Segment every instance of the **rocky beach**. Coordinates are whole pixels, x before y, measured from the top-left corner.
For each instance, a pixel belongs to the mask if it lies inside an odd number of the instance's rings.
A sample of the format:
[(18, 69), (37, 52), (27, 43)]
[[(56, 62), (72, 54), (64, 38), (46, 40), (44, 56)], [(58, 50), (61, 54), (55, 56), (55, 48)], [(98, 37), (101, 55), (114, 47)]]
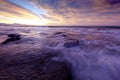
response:
[(0, 32), (0, 80), (119, 80), (120, 76), (119, 77), (120, 71), (120, 29), (104, 28), (81, 28), (69, 27), (71, 28), (63, 27), (58, 28), (50, 27), (18, 27), (4, 26), (0, 26), (1, 27)]

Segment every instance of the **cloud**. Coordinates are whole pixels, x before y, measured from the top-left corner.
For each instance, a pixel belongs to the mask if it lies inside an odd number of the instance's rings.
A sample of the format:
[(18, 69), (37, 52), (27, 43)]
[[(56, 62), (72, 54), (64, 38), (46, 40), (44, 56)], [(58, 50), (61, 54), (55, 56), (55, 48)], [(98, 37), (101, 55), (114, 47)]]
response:
[(45, 21), (42, 19), (41, 19), (36, 15), (30, 11), (24, 8), (14, 4), (6, 0), (0, 0), (0, 22), (3, 23), (8, 23), (13, 24), (14, 23), (27, 24), (36, 25), (40, 25), (45, 24)]
[(120, 25), (118, 22), (120, 19), (120, 0), (99, 0), (101, 1), (95, 0), (27, 0), (30, 2), (41, 9), (43, 9), (47, 11), (47, 14), (43, 15), (43, 17), (49, 21), (49, 25)]
[(118, 4), (120, 4), (120, 0), (106, 0), (110, 3), (109, 4), (113, 5)]
[[(119, 21), (120, 19), (120, 0), (99, 0), (101, 1), (95, 0), (27, 0), (28, 3), (32, 5), (32, 6), (28, 5), (30, 6), (24, 5), (26, 6), (30, 8), (31, 8), (31, 10), (28, 10), (22, 6), (22, 7), (12, 3), (10, 1), (6, 0), (0, 0), (0, 22), (5, 23), (19, 23), (24, 24), (41, 25), (120, 25)], [(39, 10), (43, 10), (47, 13), (41, 14), (37, 13), (40, 12)], [(36, 6), (38, 10), (33, 10), (32, 9), (35, 9), (33, 7), (33, 4), (35, 8)], [(33, 14), (33, 11), (37, 11), (35, 12)], [(40, 15), (41, 17), (37, 16)], [(37, 14), (37, 15), (35, 14), (36, 12)], [(16, 1), (17, 3), (17, 0)]]

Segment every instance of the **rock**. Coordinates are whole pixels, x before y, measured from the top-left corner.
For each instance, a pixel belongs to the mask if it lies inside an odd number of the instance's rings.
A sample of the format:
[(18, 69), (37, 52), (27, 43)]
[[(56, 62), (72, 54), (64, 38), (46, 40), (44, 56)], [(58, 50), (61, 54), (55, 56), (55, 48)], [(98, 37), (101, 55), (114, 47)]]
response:
[[(60, 56), (56, 54), (60, 52), (59, 51), (55, 51), (50, 49), (43, 49), (41, 50), (34, 50), (33, 52), (35, 53), (30, 53), (33, 51), (24, 52), (22, 53), (18, 53), (14, 55), (12, 55), (8, 57), (4, 57), (4, 59), (0, 59), (1, 61), (1, 62), (5, 63), (6, 60), (7, 62), (8, 63), (1, 65), (0, 66), (2, 66), (4, 65), (4, 67), (0, 67), (0, 80), (72, 80), (70, 67), (68, 63), (65, 61), (57, 61), (50, 58)], [(43, 53), (38, 55), (36, 53)], [(6, 56), (8, 56), (7, 54)], [(9, 58), (11, 59), (8, 59)]]
[(57, 32), (55, 33), (53, 34), (55, 35), (64, 33), (62, 32)]
[(77, 40), (73, 41), (70, 41), (65, 43), (64, 46), (64, 47), (69, 48), (70, 48), (74, 47), (79, 46), (79, 41)]
[(6, 44), (10, 42), (16, 41), (21, 39), (20, 35), (18, 34), (8, 34), (8, 39), (3, 42), (2, 43), (2, 44)]
[(0, 80), (5, 80), (3, 79), (8, 80), (72, 80), (71, 73), (70, 69), (68, 68), (67, 63), (63, 62), (54, 62), (54, 61), (49, 63), (48, 65), (48, 63), (40, 64), (39, 61), (35, 61), (33, 62), (24, 64), (13, 66), (6, 68), (5, 68), (1, 70), (0, 71)]
[(60, 35), (64, 37), (68, 37), (67, 36), (64, 32), (57, 32), (53, 34), (56, 35)]

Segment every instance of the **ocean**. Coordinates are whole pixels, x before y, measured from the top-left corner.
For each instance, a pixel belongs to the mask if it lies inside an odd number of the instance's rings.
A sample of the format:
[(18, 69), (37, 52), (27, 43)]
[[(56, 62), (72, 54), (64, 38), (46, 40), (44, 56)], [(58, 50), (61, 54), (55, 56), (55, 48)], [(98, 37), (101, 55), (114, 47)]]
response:
[(68, 28), (70, 27), (24, 27), (0, 26), (0, 43), (4, 42), (9, 37), (6, 37), (10, 34), (19, 34), (21, 37), (21, 39), (16, 41), (9, 42), (6, 44), (0, 44), (0, 63), (1, 61), (0, 67), (5, 66), (10, 66), (7, 64), (16, 62), (13, 60), (20, 61), (29, 61), (35, 58), (41, 54), (45, 51), (50, 51), (54, 53), (57, 53), (58, 55), (51, 58), (52, 60), (60, 62), (64, 61), (68, 63), (70, 68), (71, 75), (73, 80), (119, 80), (120, 78), (120, 29), (114, 28), (100, 28), (102, 27), (95, 28), (73, 27), (75, 26)]

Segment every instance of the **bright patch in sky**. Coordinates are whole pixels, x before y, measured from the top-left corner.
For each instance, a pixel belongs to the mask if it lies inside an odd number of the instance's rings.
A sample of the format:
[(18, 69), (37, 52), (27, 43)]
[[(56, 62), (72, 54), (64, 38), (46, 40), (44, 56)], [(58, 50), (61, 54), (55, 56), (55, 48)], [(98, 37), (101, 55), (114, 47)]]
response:
[(45, 14), (46, 14), (46, 11), (38, 8), (39, 7), (36, 7), (33, 5), (27, 2), (27, 0), (8, 0), (11, 1), (13, 3), (23, 7), (24, 8), (25, 8), (31, 11), (37, 15), (41, 17), (43, 17), (40, 15)]
[(44, 25), (63, 26), (67, 25), (69, 26), (73, 25), (88, 26), (96, 26), (98, 25), (103, 26), (107, 25), (108, 26), (119, 26), (120, 24), (120, 0), (99, 0), (101, 1), (95, 0), (0, 0), (0, 23), (8, 23), (12, 24), (16, 23), (21, 24), (38, 25)]

